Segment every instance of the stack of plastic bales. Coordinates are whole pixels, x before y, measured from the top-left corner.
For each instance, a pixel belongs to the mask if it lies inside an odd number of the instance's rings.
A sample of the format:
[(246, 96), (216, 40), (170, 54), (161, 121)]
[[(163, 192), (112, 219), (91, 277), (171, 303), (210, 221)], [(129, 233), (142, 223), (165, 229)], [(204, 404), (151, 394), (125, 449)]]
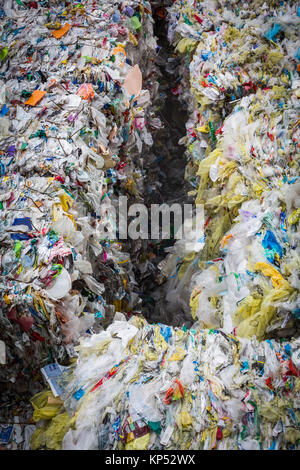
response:
[[(124, 2), (59, 2), (49, 1), (27, 2), (1, 1), (0, 20), (0, 77), (1, 189), (0, 194), (1, 270), (0, 274), (1, 384), (7, 383), (1, 402), (1, 416), (12, 409), (18, 414), (17, 403), (25, 399), (26, 380), (32, 395), (38, 388), (38, 373), (40, 368), (57, 360), (63, 364), (76, 355), (73, 345), (81, 335), (88, 335), (110, 323), (116, 310), (129, 314), (140, 310), (138, 295), (134, 293), (135, 283), (130, 256), (124, 243), (118, 242), (112, 208), (118, 209), (118, 195), (127, 195), (130, 201), (140, 200), (143, 181), (140, 159), (142, 148), (151, 146), (152, 140), (148, 128), (154, 116), (149, 106), (156, 95), (156, 68), (153, 58), (156, 52), (156, 42), (153, 36), (151, 6), (145, 1), (132, 0)], [(142, 78), (148, 87), (143, 88)]]
[(182, 240), (162, 268), (169, 280), (166, 290), (171, 309), (182, 308), (187, 318), (192, 313), (193, 318), (205, 327), (221, 327), (227, 332), (250, 338), (255, 334), (260, 340), (268, 335), (297, 335), (297, 321), (299, 317), (299, 271), (300, 265), (298, 241), (299, 207), (299, 95), (300, 91), (299, 68), (299, 34), (300, 12), (295, 2), (268, 2), (176, 1), (169, 10), (169, 37), (182, 57), (181, 81), (178, 85), (177, 96), (188, 106), (190, 115), (187, 124), (187, 135), (183, 140), (187, 147), (188, 164), (185, 172), (197, 204), (203, 204), (205, 213), (204, 228), (204, 247), (198, 250), (182, 249)]
[[(299, 423), (300, 345), (297, 331), (299, 274), (298, 232), (299, 212), (299, 186), (297, 170), (297, 152), (299, 148), (299, 121), (296, 115), (300, 88), (297, 28), (300, 13), (294, 2), (234, 2), (205, 0), (201, 1), (175, 1), (169, 12), (169, 38), (182, 58), (177, 83), (172, 92), (188, 107), (187, 135), (181, 142), (186, 144), (188, 161), (186, 176), (196, 203), (205, 205), (204, 232), (188, 234), (168, 249), (170, 253), (160, 266), (165, 279), (166, 309), (196, 322), (190, 329), (168, 326), (161, 323), (150, 325), (139, 314), (127, 321), (125, 315), (117, 312), (112, 323), (105, 330), (89, 335), (79, 330), (80, 344), (75, 347), (76, 361), (66, 368), (57, 363), (43, 367), (42, 372), (50, 387), (32, 397), (33, 419), (38, 425), (30, 440), (30, 448), (69, 449), (244, 449), (298, 449), (300, 441)], [(85, 252), (76, 248), (81, 242), (69, 244), (67, 237), (77, 237), (72, 231), (63, 237), (63, 248), (80, 253), (76, 292), (70, 291), (67, 298), (52, 300), (56, 276), (73, 276), (73, 266), (57, 262), (50, 272), (30, 283), (39, 296), (32, 308), (38, 309), (40, 299), (55, 306), (52, 317), (63, 318), (69, 310), (69, 296), (80, 296), (82, 287), (94, 292), (86, 279), (99, 289), (108, 282), (98, 276), (99, 256), (105, 266), (112, 252), (121, 263), (129, 259), (112, 244), (86, 259)], [(96, 213), (107, 199), (114, 201), (114, 195), (107, 193), (101, 204), (91, 198), (96, 191), (74, 188), (74, 179), (62, 172), (65, 182), (57, 182), (53, 162), (42, 168), (38, 177), (47, 179), (34, 202), (43, 210), (38, 202), (49, 184), (58, 185), (55, 197), (57, 220), (51, 221), (51, 230), (65, 213), (61, 230), (73, 219), (84, 233), (84, 241), (90, 233), (82, 221), (93, 216), (87, 214), (79, 197), (86, 197)], [(134, 119), (120, 138), (120, 127), (124, 121), (142, 117), (143, 105), (135, 106), (129, 92), (115, 107), (103, 105), (105, 119), (116, 124), (116, 128), (111, 124), (104, 148), (120, 149), (118, 156), (127, 148), (119, 138), (127, 141), (127, 146), (141, 145), (138, 138), (151, 141), (143, 122), (137, 134), (133, 128), (141, 122)], [(123, 171), (124, 178), (112, 184), (139, 199), (143, 182), (129, 172), (129, 163)], [(84, 155), (106, 159), (106, 152), (97, 153), (93, 134), (80, 134), (82, 124), (78, 124), (80, 159)], [(119, 302), (126, 302), (126, 289), (133, 279), (129, 270), (129, 279), (110, 290), (109, 295), (117, 292)], [(137, 72), (130, 68), (116, 80), (133, 75), (130, 85), (138, 84)], [(91, 83), (74, 68), (72, 72), (82, 84)], [(133, 105), (122, 117), (117, 113), (127, 101)], [(94, 89), (94, 99), (87, 103), (89, 110), (101, 95)], [(92, 272), (80, 271), (87, 260), (91, 263)], [(80, 84), (67, 83), (73, 96)], [(170, 70), (180, 62), (172, 56), (168, 65)], [(121, 309), (122, 303), (115, 303), (110, 312)], [(20, 174), (30, 163), (24, 158)], [(9, 227), (16, 235), (15, 218)], [(46, 231), (43, 236), (51, 241), (53, 234)], [(154, 65), (150, 58), (149, 83)], [(19, 245), (15, 242), (13, 246), (16, 258)], [(136, 47), (131, 35), (129, 49)], [(20, 220), (33, 224), (40, 219)], [(89, 162), (82, 160), (87, 174)], [(50, 127), (44, 131), (49, 142)], [(31, 175), (29, 180), (33, 189), (35, 181)], [(93, 60), (94, 52), (84, 53)], [(79, 5), (76, 24), (81, 16)], [(98, 174), (94, 184), (100, 184)]]

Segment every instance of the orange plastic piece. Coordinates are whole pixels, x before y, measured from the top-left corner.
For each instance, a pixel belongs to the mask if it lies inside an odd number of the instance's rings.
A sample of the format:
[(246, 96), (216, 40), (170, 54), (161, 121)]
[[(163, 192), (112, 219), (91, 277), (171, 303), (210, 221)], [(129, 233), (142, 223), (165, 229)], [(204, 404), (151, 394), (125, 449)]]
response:
[(69, 23), (65, 23), (65, 25), (61, 28), (52, 32), (52, 35), (57, 39), (59, 39), (67, 33), (71, 26)]
[(114, 48), (113, 51), (113, 55), (117, 55), (116, 54), (120, 53), (126, 56), (126, 54), (125, 50), (122, 46), (118, 46)]
[(224, 248), (228, 242), (229, 239), (232, 238), (233, 235), (231, 234), (227, 234), (229, 235), (224, 236), (221, 241), (220, 243), (222, 248)]
[(176, 400), (182, 398), (184, 395), (184, 388), (180, 381), (177, 378), (175, 381), (175, 385), (167, 390), (164, 400), (164, 403), (168, 405), (170, 404), (172, 400)]
[(25, 103), (26, 105), (35, 106), (43, 97), (46, 93), (45, 91), (41, 90), (35, 90), (30, 97)]
[(94, 96), (94, 91), (92, 85), (88, 83), (85, 83), (81, 85), (76, 94), (80, 96), (81, 98), (86, 100), (88, 99), (92, 99)]

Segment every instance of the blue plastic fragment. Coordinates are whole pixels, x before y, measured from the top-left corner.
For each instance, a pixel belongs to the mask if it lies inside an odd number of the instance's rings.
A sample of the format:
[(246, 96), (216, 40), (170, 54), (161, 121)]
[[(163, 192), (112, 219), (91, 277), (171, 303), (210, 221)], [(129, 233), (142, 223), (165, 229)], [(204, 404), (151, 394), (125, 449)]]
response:
[(158, 323), (158, 324), (160, 327), (160, 332), (161, 334), (164, 338), (167, 343), (169, 339), (172, 335), (171, 328), (169, 326)]
[(73, 396), (77, 401), (80, 400), (85, 393), (83, 389), (81, 388), (77, 390), (73, 395)]
[(265, 34), (264, 37), (269, 40), (276, 42), (276, 36), (282, 29), (281, 25), (277, 24), (279, 23), (274, 23), (273, 27), (268, 30)]
[(273, 263), (274, 265), (275, 256), (276, 252), (280, 259), (282, 256), (282, 248), (280, 244), (277, 241), (274, 235), (271, 231), (267, 230), (266, 234), (262, 242), (262, 245), (265, 250), (265, 255), (269, 262)]
[(0, 116), (5, 116), (9, 111), (9, 109), (5, 103), (0, 112)]
[(298, 309), (294, 309), (292, 312), (292, 317), (298, 319), (300, 319), (300, 308), (296, 308)]

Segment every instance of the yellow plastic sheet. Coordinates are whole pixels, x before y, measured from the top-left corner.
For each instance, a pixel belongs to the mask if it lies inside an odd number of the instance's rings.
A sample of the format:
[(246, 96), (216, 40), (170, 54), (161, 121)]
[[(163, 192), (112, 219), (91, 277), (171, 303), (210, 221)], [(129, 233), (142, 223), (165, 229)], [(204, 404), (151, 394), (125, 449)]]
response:
[(150, 438), (150, 434), (147, 434), (130, 442), (125, 445), (125, 449), (128, 450), (146, 450), (148, 446)]
[(40, 419), (44, 419), (48, 420), (56, 416), (62, 407), (62, 401), (59, 399), (55, 399), (51, 391), (47, 390), (39, 393), (32, 397), (30, 401), (34, 409), (33, 418), (37, 423)]
[(182, 38), (177, 45), (175, 50), (183, 54), (187, 52), (189, 48), (192, 49), (194, 49), (197, 45), (197, 41), (187, 38)]
[(258, 271), (261, 271), (265, 276), (270, 277), (274, 288), (278, 289), (283, 286), (284, 282), (286, 282), (282, 276), (274, 267), (269, 264), (263, 262), (259, 262), (255, 264), (254, 269)]
[(293, 290), (287, 281), (282, 278), (282, 286), (270, 290), (270, 292), (264, 295), (261, 302), (257, 299), (251, 296), (246, 297), (234, 316), (236, 321), (239, 317), (245, 317), (238, 326), (236, 332), (238, 336), (250, 338), (255, 334), (259, 340), (263, 339), (266, 329), (274, 315), (276, 311), (275, 303), (287, 299)]
[(61, 450), (63, 437), (67, 432), (74, 421), (74, 418), (70, 419), (66, 411), (57, 415), (43, 428), (38, 428), (32, 435), (30, 444), (32, 450), (35, 450), (45, 446), (49, 449), (54, 450)]

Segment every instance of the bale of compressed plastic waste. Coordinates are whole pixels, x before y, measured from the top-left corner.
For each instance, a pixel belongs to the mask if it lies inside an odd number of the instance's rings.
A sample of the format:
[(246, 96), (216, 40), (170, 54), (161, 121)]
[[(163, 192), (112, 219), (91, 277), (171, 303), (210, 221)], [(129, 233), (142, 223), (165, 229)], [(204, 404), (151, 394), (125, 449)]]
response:
[[(161, 324), (149, 324), (141, 317), (136, 316), (127, 321), (123, 319), (115, 320), (105, 331), (81, 340), (78, 349), (79, 356), (76, 364), (64, 372), (61, 382), (63, 390), (60, 396), (64, 404), (45, 429), (39, 428), (31, 438), (34, 446), (38, 438), (43, 447), (53, 448), (52, 439), (46, 437), (55, 428), (53, 420), (62, 420), (57, 429), (61, 437), (55, 442), (60, 448), (68, 450), (116, 449), (125, 450), (178, 449), (182, 450), (237, 449), (243, 450), (294, 449), (299, 448), (299, 431), (297, 425), (299, 418), (299, 338), (288, 341), (269, 340), (260, 342), (254, 337), (250, 339), (240, 338), (216, 329), (184, 328), (172, 327)], [(64, 425), (65, 433), (63, 438), (59, 427)]]
[[(36, 7), (7, 1), (0, 13), (1, 25), (0, 77), (2, 81), (0, 126), (2, 138), (1, 173), (1, 274), (2, 305), (1, 381), (9, 380), (20, 393), (26, 377), (32, 379), (33, 419), (25, 429), (25, 447), (56, 449), (220, 449), (299, 449), (299, 342), (297, 324), (299, 317), (299, 183), (298, 179), (299, 131), (299, 9), (294, 2), (192, 1), (166, 1), (169, 25), (168, 37), (178, 56), (169, 58), (166, 68), (178, 76), (172, 92), (188, 110), (187, 133), (180, 143), (186, 145), (186, 178), (196, 204), (204, 205), (205, 217), (201, 231), (191, 231), (165, 251), (170, 252), (160, 266), (165, 292), (165, 309), (177, 319), (195, 321), (191, 329), (167, 326), (163, 322), (151, 325), (138, 315), (125, 319), (142, 311), (134, 277), (142, 242), (120, 243), (103, 235), (103, 227), (115, 228), (111, 214), (120, 194), (142, 202), (143, 172), (140, 167), (142, 149), (154, 142), (147, 126), (160, 127), (149, 102), (157, 97), (157, 72), (153, 57), (156, 45), (152, 30), (151, 5), (133, 0), (124, 4), (84, 2), (76, 6), (54, 1), (50, 10), (38, 1)], [(42, 391), (37, 379), (39, 368), (50, 388)], [(14, 447), (22, 443), (21, 429), (15, 425)], [(158, 17), (164, 18), (167, 11), (155, 2)], [(7, 437), (12, 431), (8, 426), (2, 431)]]
[[(0, 382), (12, 385), (3, 399), (3, 416), (19, 403), (25, 382), (31, 396), (41, 389), (39, 369), (57, 360), (64, 365), (77, 355), (74, 346), (80, 337), (99, 331), (111, 322), (115, 311), (123, 311), (129, 316), (136, 311), (140, 312), (140, 303), (130, 257), (126, 243), (119, 240), (113, 216), (120, 195), (127, 196), (130, 201), (141, 200), (142, 196), (139, 192), (143, 179), (141, 151), (153, 144), (146, 120), (152, 116), (151, 102), (156, 96), (156, 68), (153, 58), (156, 52), (156, 42), (153, 33), (150, 3), (133, 0), (121, 4), (110, 1), (94, 2), (88, 0), (80, 3), (60, 2), (3, 2), (0, 12), (0, 112), (1, 158), (0, 223), (1, 351)], [(145, 86), (141, 80), (150, 75), (153, 82)]]
[(187, 165), (186, 174), (196, 204), (203, 205), (205, 213), (204, 231), (198, 235), (205, 238), (204, 249), (182, 248), (182, 243), (175, 244), (173, 251), (161, 267), (168, 280), (166, 291), (171, 310), (179, 307), (205, 327), (221, 327), (227, 332), (250, 338), (255, 334), (259, 339), (296, 334), (299, 315), (299, 209), (299, 120), (297, 111), (299, 104), (299, 59), (297, 55), (299, 44), (299, 10), (294, 2), (282, 3), (257, 1), (249, 3), (241, 2), (204, 1), (200, 2), (176, 2), (168, 9), (169, 37), (181, 59), (176, 95), (189, 109), (186, 137), (182, 139), (186, 146)]

